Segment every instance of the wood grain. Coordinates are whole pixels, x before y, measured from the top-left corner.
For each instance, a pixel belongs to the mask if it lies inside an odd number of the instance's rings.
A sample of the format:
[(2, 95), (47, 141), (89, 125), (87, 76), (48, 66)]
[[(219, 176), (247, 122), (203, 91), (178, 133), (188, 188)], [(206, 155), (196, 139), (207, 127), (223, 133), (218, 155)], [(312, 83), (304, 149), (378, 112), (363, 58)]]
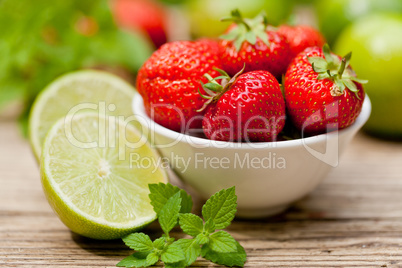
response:
[[(274, 217), (256, 221), (235, 220), (228, 230), (246, 249), (248, 256), (246, 267), (402, 267), (402, 144), (378, 140), (359, 133), (343, 157), (339, 166), (333, 170), (325, 180), (313, 193), (296, 203), (287, 212)], [(119, 240), (107, 241), (96, 241), (82, 237), (70, 232), (53, 213), (42, 192), (37, 164), (30, 151), (29, 144), (20, 136), (15, 122), (0, 122), (0, 267), (115, 267), (116, 263), (131, 252)], [(156, 237), (160, 234), (157, 224), (152, 224), (145, 231)], [(208, 261), (199, 260), (193, 267), (217, 267)]]

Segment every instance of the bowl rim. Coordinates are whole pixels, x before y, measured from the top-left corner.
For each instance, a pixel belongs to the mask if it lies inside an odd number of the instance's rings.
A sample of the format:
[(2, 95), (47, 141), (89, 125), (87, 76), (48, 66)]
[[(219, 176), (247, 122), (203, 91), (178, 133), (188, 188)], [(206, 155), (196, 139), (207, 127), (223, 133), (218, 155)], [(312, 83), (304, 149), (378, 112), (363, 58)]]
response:
[[(171, 130), (155, 122), (146, 114), (142, 96), (137, 91), (134, 95), (132, 102), (132, 112), (136, 118), (140, 117), (145, 120), (148, 125), (146, 128), (150, 129), (150, 125), (152, 124), (152, 130), (156, 131), (159, 134), (173, 140), (180, 140), (180, 143), (187, 143), (193, 145), (202, 146), (203, 148), (210, 147), (215, 148), (234, 147), (237, 149), (262, 149), (275, 147), (278, 148), (284, 148), (298, 146), (305, 144), (313, 144), (327, 141), (328, 140), (352, 132), (356, 132), (366, 123), (370, 116), (372, 107), (371, 102), (367, 94), (365, 94), (365, 97), (360, 114), (352, 125), (343, 129), (336, 131), (303, 138), (290, 140), (269, 142), (259, 142), (243, 143), (237, 142), (217, 141), (199, 137), (192, 136)], [(139, 123), (143, 125), (144, 121)]]

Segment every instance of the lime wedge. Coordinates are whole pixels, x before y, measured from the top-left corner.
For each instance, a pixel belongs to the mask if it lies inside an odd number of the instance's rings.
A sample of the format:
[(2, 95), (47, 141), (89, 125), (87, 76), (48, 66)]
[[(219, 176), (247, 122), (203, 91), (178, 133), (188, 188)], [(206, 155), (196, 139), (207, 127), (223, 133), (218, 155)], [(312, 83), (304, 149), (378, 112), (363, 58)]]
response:
[(156, 215), (150, 203), (148, 184), (152, 183), (167, 182), (167, 175), (159, 161), (159, 157), (136, 128), (122, 120), (111, 116), (101, 116), (95, 113), (84, 113), (60, 119), (50, 130), (44, 142), (41, 160), (41, 178), (44, 191), (50, 205), (65, 225), (74, 232), (87, 237), (98, 239), (113, 239), (121, 237), (144, 227), (156, 219)]
[(132, 114), (131, 107), (131, 103), (135, 90), (132, 86), (116, 76), (105, 72), (90, 70), (83, 70), (64, 75), (54, 81), (44, 89), (37, 98), (31, 110), (29, 122), (29, 137), (35, 156), (39, 159), (41, 154), (41, 150), (44, 139), (51, 126), (59, 119), (65, 116), (70, 112), (97, 111), (112, 115), (121, 115), (127, 117)]

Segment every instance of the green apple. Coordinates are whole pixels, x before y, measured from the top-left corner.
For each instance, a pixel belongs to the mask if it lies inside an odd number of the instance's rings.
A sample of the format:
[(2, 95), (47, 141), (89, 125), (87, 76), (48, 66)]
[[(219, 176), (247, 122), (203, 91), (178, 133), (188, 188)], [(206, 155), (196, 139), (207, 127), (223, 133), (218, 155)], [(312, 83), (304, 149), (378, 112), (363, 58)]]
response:
[(353, 51), (351, 64), (360, 78), (368, 79), (369, 83), (364, 87), (372, 102), (372, 114), (365, 127), (368, 132), (382, 136), (402, 138), (402, 15), (388, 14), (372, 14), (357, 21), (344, 30), (337, 41), (335, 47), (335, 52), (342, 55), (349, 51)]
[(355, 20), (370, 13), (381, 11), (384, 11), (398, 13), (402, 13), (402, 0), (324, 0), (315, 2), (316, 11), (319, 27), (330, 44), (334, 42), (339, 33), (348, 25)]
[(248, 1), (240, 0), (192, 0), (186, 2), (186, 12), (189, 18), (191, 26), (191, 33), (196, 37), (217, 37), (223, 33), (230, 23), (220, 21), (221, 18), (230, 16), (231, 10), (238, 8), (244, 17), (254, 17), (262, 11), (264, 10), (268, 17), (268, 22), (275, 25), (286, 19), (292, 10), (293, 4), (293, 0), (246, 0)]

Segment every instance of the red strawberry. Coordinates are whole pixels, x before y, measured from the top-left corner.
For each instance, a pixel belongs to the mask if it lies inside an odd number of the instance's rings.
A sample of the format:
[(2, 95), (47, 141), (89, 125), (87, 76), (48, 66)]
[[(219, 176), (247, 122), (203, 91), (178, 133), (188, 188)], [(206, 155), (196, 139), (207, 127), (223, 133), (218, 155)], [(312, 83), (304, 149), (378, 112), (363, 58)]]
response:
[(361, 84), (367, 81), (356, 78), (355, 74), (349, 64), (351, 53), (347, 54), (341, 61), (341, 57), (331, 53), (328, 46), (326, 44), (322, 49), (318, 47), (314, 47), (308, 48), (294, 59), (288, 68), (285, 79), (285, 97), (288, 114), (293, 123), (298, 129), (307, 134), (319, 134), (338, 129), (342, 129), (352, 124), (360, 113), (365, 95), (363, 88)]
[(202, 118), (196, 118), (196, 116), (202, 116), (203, 113), (195, 111), (201, 108), (204, 102), (198, 91), (201, 86), (200, 81), (208, 82), (203, 76), (206, 72), (212, 75), (220, 74), (212, 68), (215, 67), (220, 68), (221, 64), (218, 55), (218, 46), (216, 41), (210, 40), (192, 41), (179, 41), (165, 44), (159, 50), (155, 51), (139, 70), (137, 78), (137, 89), (143, 98), (146, 111), (149, 116), (153, 117), (154, 121), (170, 129), (177, 131), (184, 132), (190, 128), (201, 128), (201, 124)]
[(248, 72), (240, 75), (241, 71), (237, 74), (222, 87), (213, 80), (204, 86), (205, 90), (211, 95), (202, 97), (210, 99), (206, 102), (207, 107), (203, 122), (204, 132), (208, 139), (226, 141), (257, 141), (264, 142), (276, 140), (276, 138), (283, 128), (285, 123), (285, 103), (279, 84), (273, 75), (266, 71), (261, 70)]
[(166, 19), (167, 15), (165, 10), (158, 4), (154, 1), (150, 0), (112, 0), (111, 3), (112, 11), (116, 21), (119, 26), (127, 28), (131, 30), (142, 31), (146, 33), (157, 48), (159, 47), (167, 41), (167, 26)]
[(311, 47), (315, 46), (322, 47), (325, 43), (325, 39), (321, 33), (317, 30), (310, 26), (304, 25), (291, 26), (287, 25), (281, 25), (278, 30), (278, 32), (285, 36), (290, 45), (292, 53), (292, 58), (296, 56), (301, 52), (305, 50), (307, 47)]
[(266, 16), (260, 15), (253, 19), (243, 19), (237, 9), (232, 12), (232, 17), (224, 20), (231, 20), (237, 23), (230, 26), (225, 35), (220, 37), (224, 39), (220, 43), (220, 52), (224, 69), (229, 75), (233, 75), (239, 71), (246, 63), (245, 72), (256, 70), (266, 70), (272, 73), (275, 77), (279, 77), (286, 72), (286, 69), (291, 60), (290, 49), (289, 45), (285, 37), (274, 30), (268, 30), (267, 25)]

